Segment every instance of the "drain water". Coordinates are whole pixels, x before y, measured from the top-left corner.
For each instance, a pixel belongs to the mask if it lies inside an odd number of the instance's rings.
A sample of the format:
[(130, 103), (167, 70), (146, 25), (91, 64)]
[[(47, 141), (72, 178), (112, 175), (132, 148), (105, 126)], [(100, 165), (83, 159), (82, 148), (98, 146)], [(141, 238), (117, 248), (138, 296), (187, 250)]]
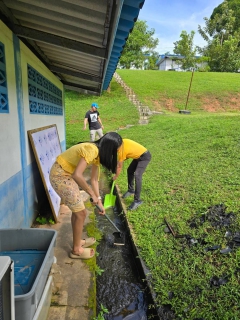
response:
[(101, 270), (105, 270), (102, 274), (97, 276), (97, 315), (101, 309), (101, 303), (106, 309), (107, 307), (109, 313), (104, 315), (106, 320), (131, 320), (143, 320), (148, 319), (148, 298), (146, 292), (146, 288), (140, 276), (132, 249), (132, 244), (129, 237), (128, 231), (123, 220), (121, 221), (117, 207), (116, 207), (105, 210), (110, 218), (114, 223), (120, 229), (124, 245), (113, 245), (113, 241), (108, 241), (116, 230), (114, 228), (104, 216), (97, 215), (98, 227), (102, 232), (104, 236), (97, 248), (99, 254), (97, 257), (97, 264)]

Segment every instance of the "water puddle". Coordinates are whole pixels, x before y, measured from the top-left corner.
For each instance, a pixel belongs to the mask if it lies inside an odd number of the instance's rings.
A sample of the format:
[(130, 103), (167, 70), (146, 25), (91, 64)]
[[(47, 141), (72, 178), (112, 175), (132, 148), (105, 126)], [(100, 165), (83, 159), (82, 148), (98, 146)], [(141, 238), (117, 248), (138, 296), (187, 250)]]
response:
[(146, 288), (140, 276), (132, 249), (132, 244), (129, 237), (128, 230), (123, 219), (117, 207), (106, 209), (107, 214), (121, 232), (121, 238), (117, 238), (117, 243), (124, 243), (124, 245), (114, 245), (113, 243), (115, 238), (112, 234), (116, 231), (113, 225), (103, 216), (97, 215), (98, 227), (104, 235), (104, 236), (97, 248), (99, 254), (97, 257), (97, 264), (101, 270), (105, 270), (102, 274), (97, 276), (97, 315), (101, 310), (101, 303), (106, 309), (107, 307), (109, 313), (104, 315), (106, 320), (143, 320), (148, 319), (148, 298), (146, 292)]

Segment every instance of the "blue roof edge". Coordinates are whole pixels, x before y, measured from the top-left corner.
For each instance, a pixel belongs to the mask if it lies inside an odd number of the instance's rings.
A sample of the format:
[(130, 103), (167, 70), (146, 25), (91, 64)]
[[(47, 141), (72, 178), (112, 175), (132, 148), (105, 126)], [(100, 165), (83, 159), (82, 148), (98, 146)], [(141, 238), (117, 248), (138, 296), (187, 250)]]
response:
[(134, 24), (137, 20), (140, 10), (143, 6), (145, 0), (123, 0), (119, 8), (119, 12), (116, 19), (118, 19), (116, 28), (114, 38), (111, 45), (109, 58), (105, 72), (104, 79), (101, 91), (103, 90), (107, 90), (112, 79), (113, 75), (115, 71), (122, 52), (128, 37), (132, 30), (134, 26)]

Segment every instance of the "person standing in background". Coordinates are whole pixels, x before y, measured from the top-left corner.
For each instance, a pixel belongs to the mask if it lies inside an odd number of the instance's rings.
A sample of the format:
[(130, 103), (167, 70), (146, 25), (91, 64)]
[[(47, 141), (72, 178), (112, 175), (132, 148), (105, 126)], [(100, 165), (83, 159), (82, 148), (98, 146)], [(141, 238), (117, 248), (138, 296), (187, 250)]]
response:
[(103, 125), (101, 119), (100, 119), (98, 110), (97, 110), (99, 107), (97, 103), (92, 103), (91, 108), (90, 110), (86, 112), (84, 120), (84, 125), (83, 130), (86, 130), (87, 124), (87, 123), (89, 124), (90, 136), (90, 141), (95, 141), (96, 133), (100, 139), (103, 135)]

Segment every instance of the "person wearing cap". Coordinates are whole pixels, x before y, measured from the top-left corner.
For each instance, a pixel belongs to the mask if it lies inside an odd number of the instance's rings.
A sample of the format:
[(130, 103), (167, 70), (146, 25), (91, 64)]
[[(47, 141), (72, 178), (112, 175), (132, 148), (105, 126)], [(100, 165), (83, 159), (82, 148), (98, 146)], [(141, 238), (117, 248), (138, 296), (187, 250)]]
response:
[(123, 143), (118, 150), (118, 161), (116, 173), (113, 178), (113, 181), (117, 179), (121, 171), (123, 166), (123, 162), (127, 159), (132, 159), (132, 160), (127, 170), (128, 186), (128, 190), (123, 194), (122, 199), (126, 198), (130, 196), (135, 196), (133, 201), (128, 208), (128, 210), (134, 210), (138, 208), (143, 202), (140, 197), (141, 193), (142, 185), (142, 176), (147, 166), (151, 160), (151, 154), (145, 147), (138, 143), (130, 139), (123, 139)]
[(88, 122), (90, 133), (90, 141), (95, 141), (96, 133), (100, 139), (103, 135), (103, 125), (101, 119), (100, 120), (98, 109), (99, 107), (97, 103), (92, 103), (91, 108), (90, 110), (86, 112), (84, 120), (84, 125), (83, 130), (86, 130), (87, 124)]

